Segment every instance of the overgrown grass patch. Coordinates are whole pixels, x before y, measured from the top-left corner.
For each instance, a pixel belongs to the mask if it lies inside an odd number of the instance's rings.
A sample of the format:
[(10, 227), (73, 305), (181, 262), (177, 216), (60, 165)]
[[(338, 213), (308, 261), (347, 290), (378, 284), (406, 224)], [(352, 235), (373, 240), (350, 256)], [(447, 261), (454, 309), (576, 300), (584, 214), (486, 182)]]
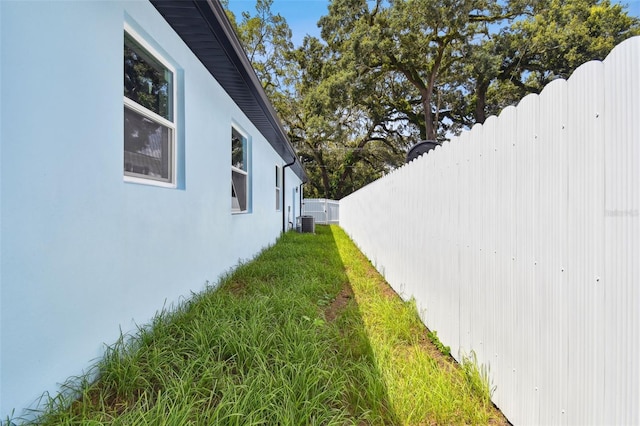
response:
[[(120, 339), (107, 349), (104, 357), (86, 377), (69, 380), (65, 385), (69, 390), (65, 395), (47, 399), (47, 406), (36, 423), (52, 425), (101, 424), (134, 425), (241, 425), (450, 424), (487, 423), (497, 417), (484, 393), (482, 377), (472, 364), (463, 369), (451, 363), (445, 365), (431, 356), (425, 330), (411, 305), (401, 303), (340, 228), (318, 226), (316, 235), (287, 233), (273, 246), (262, 252), (254, 261), (240, 265), (215, 287), (198, 294), (174, 309), (161, 311), (151, 323)], [(88, 377), (99, 377), (94, 383)]]

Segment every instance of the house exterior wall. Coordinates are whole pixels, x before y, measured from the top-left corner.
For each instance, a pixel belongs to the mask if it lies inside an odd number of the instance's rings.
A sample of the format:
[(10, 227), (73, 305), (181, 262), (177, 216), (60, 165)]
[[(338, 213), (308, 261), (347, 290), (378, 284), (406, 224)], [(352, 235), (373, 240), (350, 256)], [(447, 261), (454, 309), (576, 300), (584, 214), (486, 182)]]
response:
[[(275, 209), (274, 167), (286, 164), (154, 8), (148, 2), (39, 2), (1, 1), (0, 8), (1, 71), (0, 176), (1, 203), (0, 318), (0, 416), (20, 415), (23, 408), (32, 407), (44, 390), (55, 393), (67, 377), (80, 374), (120, 334), (147, 322), (156, 312), (212, 282), (242, 259), (249, 259), (277, 239), (282, 227), (282, 212)], [(177, 69), (177, 189), (166, 188), (123, 181), (123, 38), (125, 22), (133, 28)], [(233, 124), (249, 136), (251, 197), (249, 214), (231, 214), (231, 128)], [(300, 185), (300, 179), (288, 170), (285, 207), (298, 205), (291, 188)]]

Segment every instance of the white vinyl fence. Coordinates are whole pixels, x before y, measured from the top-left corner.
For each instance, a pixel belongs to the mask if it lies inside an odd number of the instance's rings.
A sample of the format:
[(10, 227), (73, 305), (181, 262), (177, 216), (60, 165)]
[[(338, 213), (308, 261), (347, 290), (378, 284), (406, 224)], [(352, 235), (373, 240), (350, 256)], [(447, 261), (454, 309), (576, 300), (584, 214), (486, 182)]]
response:
[(475, 351), (478, 363), (488, 368), (495, 403), (513, 424), (640, 425), (640, 38), (636, 37), (617, 46), (604, 62), (590, 62), (577, 69), (568, 81), (554, 81), (539, 95), (529, 95), (519, 103), (433, 151), (340, 201), (342, 226), (403, 299), (415, 298), (422, 320), (450, 347), (456, 359)]
[(339, 224), (339, 201), (324, 199), (305, 198), (303, 201), (302, 215), (313, 216), (316, 224)]

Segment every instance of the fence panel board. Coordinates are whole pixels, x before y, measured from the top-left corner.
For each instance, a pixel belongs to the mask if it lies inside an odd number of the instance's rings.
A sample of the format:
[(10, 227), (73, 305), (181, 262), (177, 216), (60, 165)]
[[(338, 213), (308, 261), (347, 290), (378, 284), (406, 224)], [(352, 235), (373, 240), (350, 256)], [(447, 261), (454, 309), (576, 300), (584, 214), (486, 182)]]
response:
[(603, 130), (603, 67), (601, 62), (589, 62), (578, 69), (568, 82), (568, 107), (571, 112), (568, 119), (569, 144), (568, 181), (568, 250), (572, 255), (568, 257), (567, 276), (570, 296), (568, 300), (568, 335), (571, 361), (568, 365), (568, 381), (570, 389), (575, 389), (576, 396), (568, 401), (567, 413), (579, 424), (584, 424), (590, 420), (597, 424), (602, 424), (606, 421), (602, 416), (602, 402), (595, 404), (591, 401), (602, 401), (603, 374), (593, 374), (597, 365), (602, 365), (604, 348), (601, 343), (603, 314), (603, 305), (599, 302), (605, 298), (600, 279), (602, 275), (603, 247), (603, 209), (604, 205), (603, 182), (604, 137)]
[(495, 402), (514, 424), (640, 424), (640, 369), (636, 358), (640, 347), (640, 128), (640, 38), (633, 38), (619, 45), (604, 62), (590, 62), (577, 69), (568, 81), (554, 81), (539, 95), (526, 96), (516, 107), (508, 107), (500, 114), (340, 201), (341, 224), (403, 299), (414, 298), (422, 320), (450, 347), (456, 360), (475, 352), (478, 363), (488, 368)]
[(508, 402), (514, 398), (515, 392), (515, 375), (513, 371), (513, 362), (515, 350), (512, 340), (515, 331), (514, 327), (517, 311), (515, 303), (514, 288), (513, 284), (514, 280), (516, 220), (515, 214), (517, 189), (515, 176), (516, 170), (515, 144), (517, 115), (515, 107), (509, 107), (502, 111), (496, 133), (497, 170), (499, 174), (496, 187), (497, 195), (496, 215), (499, 219), (499, 227), (496, 239), (497, 260), (496, 273), (500, 279), (496, 278), (496, 297), (500, 297), (503, 302), (499, 303), (497, 307), (501, 313), (499, 330), (503, 332), (496, 362), (489, 367), (494, 382), (502, 384), (495, 389), (494, 399), (499, 406), (512, 407)]
[(463, 228), (465, 232), (463, 236), (463, 257), (462, 262), (465, 268), (463, 293), (464, 293), (461, 304), (461, 313), (465, 321), (462, 325), (462, 332), (464, 339), (464, 345), (458, 350), (452, 350), (457, 353), (468, 354), (474, 348), (472, 341), (473, 292), (475, 264), (473, 241), (474, 233), (477, 228), (473, 220), (478, 217), (474, 212), (474, 194), (475, 190), (473, 183), (476, 178), (473, 174), (474, 170), (474, 146), (470, 137), (467, 137), (464, 152), (463, 158), (465, 162), (465, 180), (466, 192), (470, 195), (466, 197), (463, 209), (461, 213), (464, 223)]
[(627, 400), (640, 401), (640, 369), (637, 361), (640, 350), (639, 338), (640, 322), (639, 308), (640, 304), (640, 140), (640, 81), (638, 77), (638, 65), (640, 61), (640, 38), (632, 38), (614, 49), (605, 62), (605, 126), (606, 141), (604, 154), (605, 162), (605, 271), (603, 283), (605, 290), (605, 325), (603, 345), (606, 349), (605, 355), (604, 394), (618, 397), (606, 397), (604, 403), (604, 416), (611, 424), (640, 424), (640, 404), (635, 404), (634, 410), (627, 410)]
[(568, 344), (565, 338), (567, 331), (564, 288), (566, 283), (562, 269), (566, 263), (567, 201), (567, 154), (566, 126), (567, 120), (567, 83), (563, 80), (556, 80), (547, 87), (540, 97), (540, 121), (546, 125), (540, 127), (540, 143), (538, 168), (540, 168), (537, 212), (538, 222), (536, 232), (538, 236), (535, 256), (538, 262), (537, 284), (539, 305), (541, 309), (538, 326), (539, 332), (536, 346), (539, 352), (540, 377), (537, 385), (540, 396), (540, 424), (563, 424), (566, 417), (563, 412), (567, 404), (566, 383), (555, 379), (565, 374), (568, 360)]
[(518, 122), (516, 134), (516, 181), (518, 182), (516, 204), (516, 254), (515, 259), (517, 300), (528, 303), (520, 303), (516, 320), (517, 337), (514, 341), (517, 353), (514, 363), (519, 412), (519, 416), (515, 421), (519, 423), (526, 419), (538, 424), (538, 396), (535, 385), (539, 371), (533, 360), (537, 355), (536, 341), (537, 331), (535, 325), (539, 312), (535, 292), (535, 261), (534, 250), (537, 235), (534, 231), (536, 223), (535, 209), (537, 198), (538, 171), (536, 167), (538, 146), (539, 98), (535, 95), (529, 95), (518, 104)]

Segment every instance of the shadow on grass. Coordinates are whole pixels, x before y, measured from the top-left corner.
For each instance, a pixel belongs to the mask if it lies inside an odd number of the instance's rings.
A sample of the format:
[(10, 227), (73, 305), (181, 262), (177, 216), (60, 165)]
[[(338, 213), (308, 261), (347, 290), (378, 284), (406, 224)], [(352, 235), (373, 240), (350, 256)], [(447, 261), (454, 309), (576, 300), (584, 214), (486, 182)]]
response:
[(335, 294), (323, 311), (325, 318), (334, 327), (340, 345), (339, 350), (341, 354), (352, 366), (350, 373), (352, 384), (351, 404), (356, 408), (356, 412), (370, 412), (375, 417), (371, 419), (373, 424), (402, 424), (390, 402), (386, 383), (378, 367), (363, 318), (350, 281), (347, 274), (347, 267), (338, 247), (333, 229), (328, 226), (317, 226), (318, 237), (327, 234), (327, 244), (320, 239), (319, 243), (324, 245), (326, 256), (333, 258), (335, 263), (339, 262), (345, 275), (342, 286), (339, 292)]
[[(259, 271), (259, 282), (251, 280), (243, 268), (239, 268), (223, 288), (233, 288), (234, 293), (250, 298), (265, 293), (286, 293), (286, 298), (277, 297), (282, 304), (278, 309), (286, 310), (290, 316), (302, 318), (302, 322), (311, 326), (315, 336), (323, 347), (323, 361), (318, 369), (318, 374), (326, 367), (325, 373), (333, 379), (330, 385), (340, 396), (340, 400), (328, 402), (344, 414), (333, 419), (336, 425), (343, 421), (356, 424), (402, 424), (392, 407), (389, 398), (386, 383), (379, 369), (359, 307), (332, 227), (319, 225), (315, 227), (316, 234), (300, 234), (292, 232), (283, 235), (275, 246), (264, 252), (248, 266), (251, 271)], [(288, 418), (296, 423), (306, 424), (313, 423), (315, 419), (301, 418)], [(273, 266), (285, 261), (287, 267)], [(238, 283), (243, 283), (239, 289)]]

